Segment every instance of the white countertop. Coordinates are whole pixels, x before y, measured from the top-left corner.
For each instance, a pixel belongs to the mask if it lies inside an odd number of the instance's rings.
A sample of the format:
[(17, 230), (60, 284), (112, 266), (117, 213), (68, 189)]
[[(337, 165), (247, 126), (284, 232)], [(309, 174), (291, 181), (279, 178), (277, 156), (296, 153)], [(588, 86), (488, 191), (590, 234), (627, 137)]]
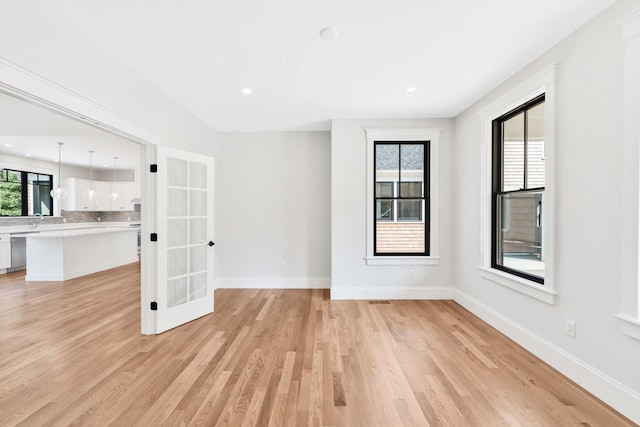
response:
[(109, 233), (132, 232), (136, 232), (137, 234), (138, 229), (133, 227), (94, 227), (90, 228), (81, 228), (61, 230), (53, 230), (49, 231), (43, 230), (39, 232), (20, 235), (19, 236), (30, 238), (50, 238), (73, 237)]
[(139, 222), (85, 222), (83, 223), (72, 223), (50, 224), (38, 224), (38, 228), (34, 228), (30, 225), (6, 226), (0, 226), (0, 234), (8, 233), (12, 234), (21, 233), (31, 233), (35, 232), (40, 233), (45, 232), (71, 230), (87, 229), (123, 228), (137, 230), (141, 227), (132, 227), (131, 224), (139, 224)]

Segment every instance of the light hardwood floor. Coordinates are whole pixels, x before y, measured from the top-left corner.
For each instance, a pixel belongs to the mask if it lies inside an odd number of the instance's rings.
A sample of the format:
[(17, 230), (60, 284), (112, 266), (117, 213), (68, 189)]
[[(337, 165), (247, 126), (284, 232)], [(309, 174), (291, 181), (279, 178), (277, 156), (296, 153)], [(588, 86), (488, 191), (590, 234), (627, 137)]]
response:
[(22, 273), (0, 276), (1, 327), (0, 382), (0, 425), (67, 426), (156, 426), (264, 426), (268, 425), (311, 426), (622, 426), (634, 425), (455, 303), (446, 301), (330, 301), (328, 290), (216, 290), (216, 313), (158, 336), (140, 336), (139, 267), (135, 264), (65, 282), (24, 282)]

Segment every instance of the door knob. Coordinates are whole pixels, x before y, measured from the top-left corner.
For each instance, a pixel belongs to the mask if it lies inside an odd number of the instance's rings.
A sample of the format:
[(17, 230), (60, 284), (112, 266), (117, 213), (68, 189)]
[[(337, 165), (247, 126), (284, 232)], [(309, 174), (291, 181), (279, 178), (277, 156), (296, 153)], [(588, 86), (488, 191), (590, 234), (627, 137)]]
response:
[(216, 244), (212, 241), (209, 241), (208, 244), (208, 246), (213, 246)]

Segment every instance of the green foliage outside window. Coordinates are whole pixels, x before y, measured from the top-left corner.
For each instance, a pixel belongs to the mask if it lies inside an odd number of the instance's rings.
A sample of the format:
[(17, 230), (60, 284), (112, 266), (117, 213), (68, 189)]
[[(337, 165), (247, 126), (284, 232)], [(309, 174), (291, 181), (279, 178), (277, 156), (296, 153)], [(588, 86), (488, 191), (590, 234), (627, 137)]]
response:
[(0, 216), (20, 216), (22, 213), (22, 193), (21, 188), (22, 186), (20, 176), (19, 174), (6, 170), (2, 170), (0, 180)]

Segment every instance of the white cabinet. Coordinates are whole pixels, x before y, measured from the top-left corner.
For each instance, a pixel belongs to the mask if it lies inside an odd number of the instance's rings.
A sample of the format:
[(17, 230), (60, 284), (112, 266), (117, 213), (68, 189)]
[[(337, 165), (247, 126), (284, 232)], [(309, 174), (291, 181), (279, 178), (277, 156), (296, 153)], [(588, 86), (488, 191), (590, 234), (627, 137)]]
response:
[(67, 198), (63, 201), (64, 210), (69, 211), (95, 211), (95, 201), (85, 200), (83, 194), (90, 189), (90, 181), (88, 180), (73, 178), (66, 178), (64, 181), (64, 187), (68, 193)]
[(113, 211), (133, 211), (134, 209), (133, 205), (131, 202), (135, 195), (135, 183), (131, 182), (119, 182), (117, 183), (111, 183), (110, 187), (112, 192), (115, 190), (118, 194), (117, 200), (115, 201), (111, 200), (111, 204), (110, 209)]
[(6, 269), (11, 267), (11, 247), (10, 234), (0, 234), (0, 269)]
[[(64, 186), (68, 193), (67, 197), (64, 201), (64, 210), (69, 211), (133, 211), (134, 209), (132, 202), (135, 192), (135, 182), (120, 182), (114, 183), (102, 181), (94, 181), (94, 189), (98, 194), (97, 200), (85, 200), (84, 193), (89, 190), (91, 184), (89, 180), (74, 178), (68, 178), (64, 180)], [(118, 193), (118, 197), (116, 201), (111, 200), (111, 192), (115, 189)]]
[(94, 202), (94, 211), (110, 211), (110, 197), (109, 199), (111, 189), (109, 183), (100, 181), (94, 181), (94, 189), (97, 193), (97, 197)]

